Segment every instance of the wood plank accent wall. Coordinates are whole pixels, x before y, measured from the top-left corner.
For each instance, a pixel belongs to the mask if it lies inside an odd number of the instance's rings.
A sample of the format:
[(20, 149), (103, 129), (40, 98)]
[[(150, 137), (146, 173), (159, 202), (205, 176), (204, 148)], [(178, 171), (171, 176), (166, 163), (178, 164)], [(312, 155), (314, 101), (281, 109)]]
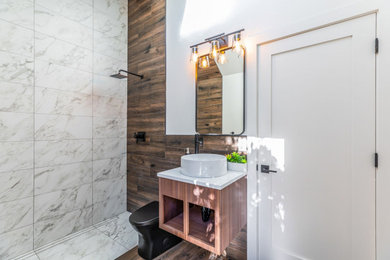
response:
[(198, 68), (197, 73), (197, 109), (197, 131), (202, 134), (213, 133), (218, 134), (222, 134), (222, 87), (223, 83), (222, 80), (222, 76), (216, 63), (214, 59), (210, 59), (210, 66), (207, 68)]
[[(127, 206), (129, 211), (133, 211), (153, 200), (158, 200), (158, 172), (180, 166), (180, 158), (184, 153), (186, 147), (190, 147), (194, 153), (194, 136), (174, 136), (165, 134), (166, 79), (165, 74), (165, 0), (129, 0), (128, 47), (128, 70), (145, 75), (143, 80), (133, 77), (129, 77), (128, 84), (128, 115), (127, 130), (128, 134), (127, 151)], [(200, 151), (223, 154), (236, 150), (236, 146), (238, 142), (238, 137), (204, 137), (204, 145)], [(146, 131), (146, 142), (137, 144), (133, 136), (134, 132)]]

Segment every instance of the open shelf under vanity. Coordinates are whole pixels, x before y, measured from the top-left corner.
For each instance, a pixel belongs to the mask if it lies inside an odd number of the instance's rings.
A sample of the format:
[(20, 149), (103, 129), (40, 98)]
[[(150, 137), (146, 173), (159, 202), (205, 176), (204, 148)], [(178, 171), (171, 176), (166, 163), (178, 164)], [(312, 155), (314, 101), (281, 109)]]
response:
[[(160, 228), (165, 230), (192, 243), (220, 256), (236, 235), (246, 223), (246, 178), (242, 178), (221, 190), (191, 184), (163, 178), (159, 178), (159, 209), (160, 213), (159, 224)], [(208, 221), (203, 221), (202, 216), (202, 207), (210, 209), (210, 215)]]
[(214, 247), (215, 243), (215, 211), (211, 209), (211, 213), (208, 221), (204, 222), (202, 219), (201, 206), (190, 204), (189, 213), (189, 231), (188, 236), (198, 240), (209, 245), (210, 246)]
[(163, 210), (164, 216), (164, 224), (169, 227), (180, 232), (183, 232), (183, 201), (178, 199), (163, 195), (163, 202), (165, 206)]

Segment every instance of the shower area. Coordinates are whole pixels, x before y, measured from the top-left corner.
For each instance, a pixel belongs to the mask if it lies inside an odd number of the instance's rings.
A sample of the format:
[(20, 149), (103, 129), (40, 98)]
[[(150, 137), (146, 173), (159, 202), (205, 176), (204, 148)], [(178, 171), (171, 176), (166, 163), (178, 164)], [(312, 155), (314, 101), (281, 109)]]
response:
[(127, 114), (127, 80), (110, 77), (114, 72), (127, 68), (128, 1), (123, 0), (1, 0), (0, 5), (0, 197), (0, 259), (10, 259), (43, 247), (74, 233), (126, 212), (126, 136)]

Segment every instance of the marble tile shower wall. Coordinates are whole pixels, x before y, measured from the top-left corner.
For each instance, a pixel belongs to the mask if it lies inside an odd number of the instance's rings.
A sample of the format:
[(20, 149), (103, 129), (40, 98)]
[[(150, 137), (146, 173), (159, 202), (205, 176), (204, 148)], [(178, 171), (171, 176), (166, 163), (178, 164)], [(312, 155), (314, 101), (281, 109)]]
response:
[(0, 0), (0, 229), (0, 259), (8, 259), (40, 247), (60, 238), (126, 211), (126, 132), (127, 102), (127, 81), (108, 77), (118, 68), (127, 68), (127, 0)]

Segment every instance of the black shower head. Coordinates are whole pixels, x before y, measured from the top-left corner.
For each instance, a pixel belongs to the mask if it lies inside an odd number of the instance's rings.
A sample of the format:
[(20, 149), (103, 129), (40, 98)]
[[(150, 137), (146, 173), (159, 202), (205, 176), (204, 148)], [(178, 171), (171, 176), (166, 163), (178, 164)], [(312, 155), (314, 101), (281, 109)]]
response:
[(123, 79), (128, 77), (124, 75), (123, 75), (120, 73), (117, 73), (115, 74), (109, 76), (111, 77), (119, 79)]
[(119, 70), (118, 73), (111, 75), (109, 76), (111, 77), (119, 79), (123, 79), (128, 77), (120, 73), (122, 72), (132, 75), (136, 76), (142, 79), (144, 78), (144, 76), (124, 70)]

